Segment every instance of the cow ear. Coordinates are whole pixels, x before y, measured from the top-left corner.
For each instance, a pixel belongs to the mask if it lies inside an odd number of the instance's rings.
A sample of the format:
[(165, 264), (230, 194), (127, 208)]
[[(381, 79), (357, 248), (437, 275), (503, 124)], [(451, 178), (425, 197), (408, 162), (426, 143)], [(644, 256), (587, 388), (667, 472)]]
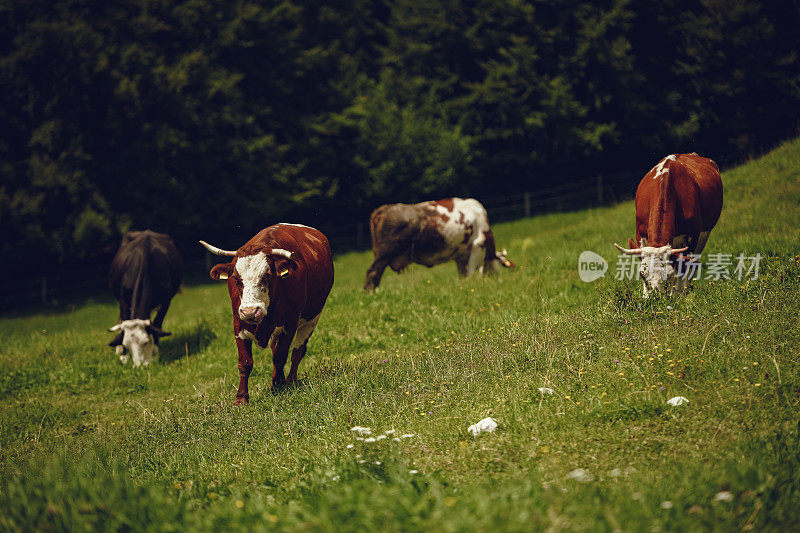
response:
[(628, 242), (630, 250), (631, 249), (635, 249), (641, 247), (631, 238), (630, 237)]
[(217, 280), (224, 280), (228, 279), (231, 275), (233, 270), (233, 263), (221, 263), (223, 264), (218, 264), (213, 267), (210, 272), (210, 278)]
[(297, 263), (293, 260), (280, 256), (276, 257), (274, 262), (275, 270), (275, 275), (280, 278), (285, 278), (290, 276), (298, 267)]
[(155, 326), (151, 325), (147, 325), (146, 327), (146, 331), (152, 335), (159, 338), (171, 335), (171, 333), (170, 332), (166, 332)]

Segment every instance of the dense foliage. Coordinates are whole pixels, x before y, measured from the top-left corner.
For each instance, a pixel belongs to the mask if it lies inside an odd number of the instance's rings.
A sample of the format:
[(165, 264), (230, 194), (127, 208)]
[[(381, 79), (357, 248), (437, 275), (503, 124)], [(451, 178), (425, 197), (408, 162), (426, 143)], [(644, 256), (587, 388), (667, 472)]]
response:
[(288, 218), (323, 227), (361, 219), (380, 202), (417, 200), (448, 194), (483, 194), (536, 189), (552, 183), (623, 170), (643, 171), (664, 153), (695, 150), (719, 159), (748, 153), (793, 134), (800, 119), (800, 7), (796, 2), (733, 0), (630, 2), (623, 0), (583, 1), (418, 1), (344, 0), (323, 4), (307, 1), (122, 0), (0, 1), (0, 252), (6, 257), (17, 249), (43, 264), (79, 260), (114, 247), (124, 229), (146, 227), (171, 233), (185, 247), (199, 236), (233, 247), (269, 223)]

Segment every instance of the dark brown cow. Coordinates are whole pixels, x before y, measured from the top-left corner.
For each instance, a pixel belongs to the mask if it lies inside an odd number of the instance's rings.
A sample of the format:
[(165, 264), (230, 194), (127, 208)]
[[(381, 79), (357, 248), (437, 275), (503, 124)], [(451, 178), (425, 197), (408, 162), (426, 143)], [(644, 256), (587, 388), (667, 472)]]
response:
[[(248, 379), (253, 366), (252, 347), (253, 342), (263, 349), (269, 346), (273, 353), (272, 390), (296, 381), (298, 366), (306, 353), (308, 341), (316, 326), (333, 284), (334, 274), (331, 253), (327, 238), (316, 229), (296, 224), (277, 224), (261, 231), (237, 251), (225, 251), (200, 241), (213, 254), (233, 257), (230, 263), (216, 265), (210, 272), (212, 279), (226, 279), (233, 311), (234, 336), (238, 352), (240, 382), (234, 405), (249, 402)], [(284, 369), (290, 348), (292, 349), (289, 377), (284, 378)]]
[(507, 259), (505, 251), (497, 252), (485, 209), (476, 199), (447, 198), (439, 201), (430, 201), (413, 204), (395, 204), (382, 206), (373, 211), (370, 218), (370, 228), (374, 261), (367, 271), (364, 290), (371, 293), (378, 286), (384, 271), (387, 266), (400, 273), (411, 263), (418, 263), (428, 267), (454, 260), (460, 276), (468, 276), (477, 271), (482, 273), (494, 271), (502, 266), (513, 267), (513, 263)]
[[(112, 261), (109, 278), (109, 287), (119, 302), (119, 323), (108, 330), (120, 333), (108, 345), (115, 347), (123, 365), (132, 357), (133, 366), (150, 364), (157, 356), (159, 338), (170, 334), (161, 330), (171, 300), (179, 290), (183, 274), (183, 264), (180, 254), (170, 236), (166, 234), (146, 230), (128, 232), (122, 238), (120, 247)], [(150, 320), (152, 310), (159, 308), (154, 320)]]
[[(718, 167), (711, 159), (692, 153), (668, 155), (645, 175), (636, 191), (636, 241), (629, 239), (630, 249), (624, 249), (615, 243), (616, 247), (624, 253), (641, 257), (640, 275), (644, 282), (644, 296), (665, 286), (671, 289), (676, 277), (676, 265), (687, 260), (681, 253), (700, 254), (704, 248), (710, 232), (716, 224), (720, 216), (723, 204), (723, 187)], [(678, 273), (678, 290), (684, 290), (688, 287), (692, 270), (684, 265), (683, 272)]]

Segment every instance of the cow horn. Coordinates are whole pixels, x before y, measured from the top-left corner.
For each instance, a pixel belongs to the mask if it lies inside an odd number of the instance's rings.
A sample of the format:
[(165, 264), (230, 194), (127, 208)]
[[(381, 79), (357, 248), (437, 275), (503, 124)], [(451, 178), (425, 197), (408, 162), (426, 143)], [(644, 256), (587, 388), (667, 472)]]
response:
[(622, 247), (616, 243), (614, 243), (614, 246), (620, 251), (625, 254), (630, 255), (640, 255), (641, 253), (641, 248), (633, 249), (626, 249)]
[(213, 254), (221, 256), (228, 256), (232, 257), (236, 255), (236, 251), (230, 251), (221, 249), (211, 245), (203, 240), (200, 240), (199, 243), (203, 246), (210, 252)]
[(286, 258), (290, 260), (293, 258), (293, 253), (283, 249), (276, 248), (271, 251), (271, 255), (278, 255)]
[(674, 249), (670, 251), (670, 254), (680, 254), (688, 250), (689, 248), (687, 247), (689, 246), (678, 249)]

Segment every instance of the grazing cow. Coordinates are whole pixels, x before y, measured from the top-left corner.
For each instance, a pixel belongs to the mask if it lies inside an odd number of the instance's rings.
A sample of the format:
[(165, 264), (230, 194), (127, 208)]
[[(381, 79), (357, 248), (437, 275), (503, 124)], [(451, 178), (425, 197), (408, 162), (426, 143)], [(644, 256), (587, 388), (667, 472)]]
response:
[[(119, 302), (119, 323), (108, 330), (120, 334), (108, 345), (115, 347), (122, 363), (127, 363), (130, 354), (133, 360), (133, 366), (146, 365), (153, 361), (158, 352), (159, 338), (170, 334), (161, 329), (172, 298), (179, 290), (183, 274), (183, 264), (180, 254), (169, 235), (146, 230), (129, 232), (123, 236), (120, 247), (112, 261), (109, 279), (109, 287)], [(158, 307), (158, 311), (154, 320), (150, 320), (151, 312)]]
[[(225, 251), (200, 241), (203, 246), (214, 254), (232, 257), (231, 262), (214, 266), (210, 272), (212, 279), (226, 279), (233, 311), (233, 330), (238, 353), (238, 365), (240, 381), (234, 405), (249, 402), (248, 379), (253, 366), (252, 347), (253, 342), (263, 349), (269, 346), (273, 354), (272, 389), (276, 390), (284, 384), (296, 382), (298, 366), (306, 353), (308, 341), (318, 323), (324, 305), (333, 285), (334, 274), (331, 253), (327, 238), (316, 229), (301, 225), (281, 223), (264, 229), (236, 251)], [(284, 378), (284, 369), (290, 347), (292, 348), (290, 373)]]
[(614, 245), (624, 253), (642, 258), (639, 273), (643, 280), (644, 297), (648, 297), (649, 293), (664, 288), (672, 289), (676, 279), (676, 266), (678, 270), (677, 289), (682, 292), (688, 288), (694, 268), (687, 268), (689, 259), (682, 253), (701, 254), (710, 233), (719, 219), (723, 204), (723, 186), (717, 165), (710, 159), (692, 153), (668, 155), (645, 175), (636, 191), (636, 241), (629, 239), (630, 250)]
[(475, 271), (486, 273), (505, 267), (514, 267), (513, 263), (507, 259), (505, 251), (497, 252), (485, 209), (476, 199), (447, 198), (437, 201), (430, 201), (413, 204), (398, 204), (384, 205), (374, 210), (369, 218), (374, 261), (367, 271), (364, 291), (373, 292), (378, 286), (385, 268), (389, 266), (396, 272), (402, 272), (410, 263), (418, 263), (428, 267), (454, 260), (460, 276), (472, 275)]

